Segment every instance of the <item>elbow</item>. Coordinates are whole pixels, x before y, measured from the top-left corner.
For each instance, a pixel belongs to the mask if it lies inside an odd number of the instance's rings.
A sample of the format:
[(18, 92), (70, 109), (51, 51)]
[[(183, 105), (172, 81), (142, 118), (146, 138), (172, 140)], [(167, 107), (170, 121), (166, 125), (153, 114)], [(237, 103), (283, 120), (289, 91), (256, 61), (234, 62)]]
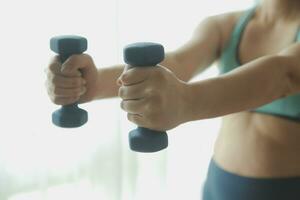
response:
[(299, 59), (296, 58), (292, 56), (280, 55), (274, 57), (274, 65), (278, 66), (279, 73), (282, 74), (280, 81), (283, 88), (282, 96), (280, 97), (284, 97), (295, 94), (300, 92), (300, 68), (299, 70), (300, 64)]

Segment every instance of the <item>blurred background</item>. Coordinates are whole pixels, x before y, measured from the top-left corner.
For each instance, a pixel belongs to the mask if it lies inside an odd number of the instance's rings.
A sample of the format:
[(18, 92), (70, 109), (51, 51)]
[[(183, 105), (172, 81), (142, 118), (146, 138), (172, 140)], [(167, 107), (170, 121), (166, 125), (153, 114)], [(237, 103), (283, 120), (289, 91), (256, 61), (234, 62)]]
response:
[[(59, 200), (63, 199), (82, 200), (93, 200), (97, 199), (114, 200), (182, 199), (199, 200), (209, 161), (212, 155), (213, 144), (220, 125), (220, 118), (186, 123), (169, 132), (169, 146), (167, 150), (152, 154), (143, 154), (130, 151), (128, 144), (128, 132), (136, 126), (127, 121), (126, 114), (119, 107), (119, 98), (95, 101), (80, 106), (89, 112), (89, 121), (85, 126), (75, 129), (61, 129), (51, 124), (51, 113), (58, 108), (48, 98), (44, 85), (46, 78), (44, 71), (53, 53), (49, 48), (49, 39), (55, 35), (70, 34), (82, 35), (88, 39), (89, 45), (87, 53), (93, 57), (98, 68), (102, 68), (118, 63), (123, 63), (122, 52), (124, 46), (132, 42), (149, 41), (162, 43), (167, 51), (175, 49), (189, 39), (196, 25), (207, 16), (247, 8), (253, 4), (253, 0), (187, 0), (183, 1), (165, 0), (87, 0), (83, 1), (73, 0), (26, 0), (0, 0), (0, 62), (2, 71), (0, 81), (1, 96), (0, 101), (1, 110), (0, 119), (0, 200)], [(208, 78), (218, 74), (217, 68), (213, 66), (191, 81)]]

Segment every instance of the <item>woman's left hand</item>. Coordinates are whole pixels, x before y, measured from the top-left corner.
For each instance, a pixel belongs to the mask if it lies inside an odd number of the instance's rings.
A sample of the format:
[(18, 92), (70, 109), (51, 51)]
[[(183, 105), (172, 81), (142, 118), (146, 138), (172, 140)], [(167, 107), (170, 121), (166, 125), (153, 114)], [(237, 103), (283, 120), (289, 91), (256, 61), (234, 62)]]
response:
[(132, 68), (131, 66), (127, 66), (123, 73), (117, 81), (120, 86), (119, 91), (119, 95), (122, 99), (121, 108), (128, 113), (127, 115), (129, 120), (139, 126), (160, 131), (165, 131), (173, 128), (186, 121), (184, 119), (185, 107), (185, 89), (187, 84), (179, 79), (167, 68), (158, 65), (154, 67), (146, 67)]

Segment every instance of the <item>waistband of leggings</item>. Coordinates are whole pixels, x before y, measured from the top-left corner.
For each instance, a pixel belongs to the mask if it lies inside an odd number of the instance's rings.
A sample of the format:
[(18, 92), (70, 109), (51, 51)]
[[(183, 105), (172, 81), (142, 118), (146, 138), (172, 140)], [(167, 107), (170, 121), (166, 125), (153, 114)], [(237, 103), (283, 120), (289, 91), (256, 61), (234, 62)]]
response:
[(249, 177), (236, 174), (237, 173), (230, 172), (225, 169), (224, 169), (212, 158), (210, 162), (209, 168), (209, 172), (210, 171), (214, 173), (214, 175), (225, 177), (231, 178), (229, 179), (234, 180), (240, 181), (241, 180), (251, 182), (255, 182), (259, 181), (264, 182), (273, 182), (271, 183), (278, 182), (282, 182), (286, 181), (290, 182), (291, 181), (295, 181), (300, 183), (300, 176), (288, 177)]

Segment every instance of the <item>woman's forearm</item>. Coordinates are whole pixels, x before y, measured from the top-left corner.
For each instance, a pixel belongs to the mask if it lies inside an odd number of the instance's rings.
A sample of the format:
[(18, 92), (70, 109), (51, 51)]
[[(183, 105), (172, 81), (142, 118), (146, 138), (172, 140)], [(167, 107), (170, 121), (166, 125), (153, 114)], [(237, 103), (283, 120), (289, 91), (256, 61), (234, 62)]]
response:
[[(119, 65), (115, 65), (108, 67), (98, 69), (98, 75), (97, 86), (93, 100), (108, 98), (116, 97), (118, 95), (118, 91), (120, 86), (116, 83), (117, 80), (124, 70), (125, 64), (117, 64)], [(188, 69), (183, 67), (181, 61), (180, 63), (174, 53), (170, 52), (166, 52), (165, 59), (160, 63), (158, 64), (162, 65), (172, 71), (176, 76), (185, 81), (189, 80), (194, 72), (196, 67), (192, 67), (192, 69), (188, 68)]]
[(279, 56), (266, 56), (244, 65), (226, 74), (213, 78), (193, 83), (187, 84), (187, 94), (186, 98), (187, 106), (187, 121), (197, 120), (201, 119), (217, 117), (233, 113), (247, 110), (255, 108), (285, 96), (289, 93), (289, 83), (286, 63), (284, 59)]
[(118, 94), (119, 87), (116, 82), (118, 78), (122, 73), (124, 69), (125, 65), (122, 64), (116, 65), (110, 67), (98, 69), (98, 73), (97, 86), (93, 100), (102, 99), (116, 97)]

